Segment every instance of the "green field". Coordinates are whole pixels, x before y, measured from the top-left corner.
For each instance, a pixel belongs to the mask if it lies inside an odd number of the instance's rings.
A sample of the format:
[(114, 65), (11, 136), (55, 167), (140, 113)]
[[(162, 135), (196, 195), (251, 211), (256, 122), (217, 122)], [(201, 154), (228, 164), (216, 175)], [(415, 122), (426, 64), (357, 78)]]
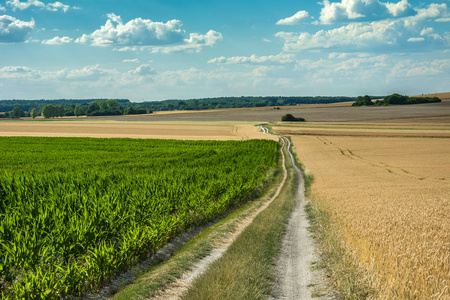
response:
[(190, 228), (212, 221), (234, 207), (250, 199), (277, 162), (277, 142), (265, 140), (235, 141), (188, 141), (123, 139), (0, 137), (0, 285), (3, 298), (54, 298), (83, 294), (106, 282), (112, 277), (152, 254), (171, 237)]

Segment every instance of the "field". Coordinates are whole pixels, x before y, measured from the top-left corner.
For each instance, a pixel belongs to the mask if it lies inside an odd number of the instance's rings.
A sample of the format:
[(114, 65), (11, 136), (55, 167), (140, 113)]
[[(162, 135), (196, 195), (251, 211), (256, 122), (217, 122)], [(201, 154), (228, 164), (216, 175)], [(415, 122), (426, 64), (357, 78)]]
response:
[[(85, 118), (82, 120), (70, 121), (64, 120), (49, 121), (19, 122), (15, 121), (11, 122), (0, 122), (0, 136), (49, 136), (72, 137), (104, 137), (127, 138), (147, 138), (170, 139), (193, 140), (236, 140), (261, 139), (273, 139), (273, 137), (261, 133), (259, 129), (251, 124), (235, 124), (205, 123), (201, 124), (192, 122), (176, 123), (134, 122), (118, 122), (114, 120), (104, 120), (99, 118), (95, 120)], [(125, 116), (116, 117), (117, 120), (130, 120)]]
[(200, 225), (215, 219), (230, 209), (251, 198), (257, 187), (261, 185), (267, 174), (277, 163), (277, 142), (264, 140), (238, 141), (188, 141), (137, 139), (106, 139), (38, 137), (1, 137), (0, 142), (2, 157), (0, 164), (0, 242), (0, 285), (3, 298), (54, 298), (80, 294), (97, 286), (142, 259), (152, 254), (172, 236), (191, 227)]
[(311, 193), (331, 214), (333, 223), (339, 228), (343, 244), (353, 256), (379, 299), (450, 299), (449, 281), (450, 277), (450, 122), (443, 122), (444, 118), (439, 118), (440, 122), (419, 122), (408, 120), (394, 122), (332, 123), (315, 123), (273, 127), (277, 133), (291, 136), (300, 161), (311, 171), (315, 179)]

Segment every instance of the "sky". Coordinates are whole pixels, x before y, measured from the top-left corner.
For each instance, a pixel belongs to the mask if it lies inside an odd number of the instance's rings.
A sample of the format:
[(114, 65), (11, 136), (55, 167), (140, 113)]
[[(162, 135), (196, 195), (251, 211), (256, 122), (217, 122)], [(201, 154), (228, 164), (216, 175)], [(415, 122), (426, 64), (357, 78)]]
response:
[(54, 2), (42, 0), (0, 0), (0, 99), (69, 99), (102, 98), (129, 99), (134, 102), (229, 96), (331, 96), (384, 95), (395, 93), (411, 95), (450, 91), (450, 0), (389, 0), (358, 0), (324, 1), (234, 0), (220, 1), (208, 0), (64, 0)]

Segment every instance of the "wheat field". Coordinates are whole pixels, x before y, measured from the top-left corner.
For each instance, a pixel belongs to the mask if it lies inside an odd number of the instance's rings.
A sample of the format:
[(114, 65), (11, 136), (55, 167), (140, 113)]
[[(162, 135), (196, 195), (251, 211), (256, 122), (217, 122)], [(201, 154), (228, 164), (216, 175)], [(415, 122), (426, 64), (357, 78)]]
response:
[[(309, 129), (275, 127), (279, 133), (290, 133), (300, 161), (311, 171), (315, 179), (311, 192), (331, 213), (333, 221), (340, 229), (343, 243), (350, 251), (370, 282), (379, 299), (450, 299), (450, 137), (450, 127), (444, 124), (439, 126), (407, 126), (404, 130), (395, 128), (395, 135), (389, 126), (352, 124), (345, 124), (340, 126)], [(317, 127), (312, 125), (300, 125), (302, 126)]]

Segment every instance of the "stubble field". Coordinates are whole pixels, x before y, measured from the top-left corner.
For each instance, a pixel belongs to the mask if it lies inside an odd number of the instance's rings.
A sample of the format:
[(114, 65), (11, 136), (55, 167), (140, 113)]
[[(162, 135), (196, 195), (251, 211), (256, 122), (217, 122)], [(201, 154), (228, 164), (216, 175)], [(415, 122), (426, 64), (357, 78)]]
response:
[[(32, 136), (65, 137), (130, 138), (143, 138), (193, 140), (237, 140), (260, 139), (275, 139), (264, 134), (256, 127), (252, 124), (237, 124), (205, 123), (201, 124), (192, 122), (174, 123), (136, 122), (119, 122), (112, 120), (93, 121), (91, 118), (78, 121), (67, 121), (63, 120), (16, 122), (18, 121), (6, 122), (0, 122), (0, 136)], [(115, 117), (119, 120), (123, 120), (123, 118)]]
[(352, 254), (380, 299), (450, 299), (449, 281), (450, 273), (450, 123), (421, 124), (404, 121), (400, 123), (382, 123), (308, 124), (274, 127), (277, 133), (291, 136), (300, 161), (311, 171), (315, 179), (311, 193), (331, 214), (333, 223), (339, 228), (344, 245)]

